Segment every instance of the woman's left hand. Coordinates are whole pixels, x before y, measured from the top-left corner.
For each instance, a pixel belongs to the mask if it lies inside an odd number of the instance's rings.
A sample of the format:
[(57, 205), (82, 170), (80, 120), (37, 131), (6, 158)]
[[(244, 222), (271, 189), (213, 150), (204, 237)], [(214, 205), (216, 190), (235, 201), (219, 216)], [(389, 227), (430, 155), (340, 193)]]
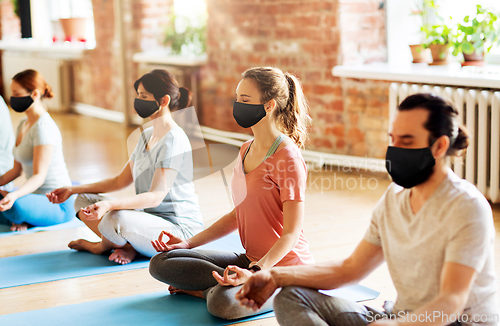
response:
[(2, 191), (1, 193), (3, 197), (4, 198), (0, 200), (0, 212), (6, 211), (12, 208), (12, 207), (14, 203), (17, 199), (17, 197), (14, 192), (9, 193), (5, 191)]
[[(226, 267), (223, 277), (214, 270), (212, 273), (214, 277), (219, 284), (223, 286), (237, 286), (245, 283), (253, 274), (251, 271), (237, 267), (237, 266), (230, 265)], [(230, 271), (235, 273), (229, 274)]]
[(107, 201), (101, 201), (87, 207), (81, 209), (82, 214), (81, 215), (84, 219), (91, 220), (98, 220), (102, 218), (111, 208), (111, 204)]

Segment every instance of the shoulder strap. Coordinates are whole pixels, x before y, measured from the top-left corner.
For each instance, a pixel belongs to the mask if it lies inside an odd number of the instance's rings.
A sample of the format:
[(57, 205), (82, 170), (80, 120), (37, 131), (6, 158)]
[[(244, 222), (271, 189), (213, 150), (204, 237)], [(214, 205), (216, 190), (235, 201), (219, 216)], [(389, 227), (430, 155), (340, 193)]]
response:
[(280, 134), (275, 140), (270, 148), (267, 153), (263, 161), (264, 161), (276, 152), (276, 151), (280, 145), (284, 140), (287, 137), (283, 134)]
[(243, 163), (245, 159), (254, 140), (253, 139), (245, 151), (242, 161)]
[[(271, 146), (263, 160), (263, 162), (272, 155), (274, 154), (280, 145), (284, 140), (287, 137), (283, 134), (280, 134), (275, 140)], [(242, 163), (243, 163), (245, 159), (254, 140), (252, 140), (252, 141), (249, 145), (245, 151), (242, 161)]]

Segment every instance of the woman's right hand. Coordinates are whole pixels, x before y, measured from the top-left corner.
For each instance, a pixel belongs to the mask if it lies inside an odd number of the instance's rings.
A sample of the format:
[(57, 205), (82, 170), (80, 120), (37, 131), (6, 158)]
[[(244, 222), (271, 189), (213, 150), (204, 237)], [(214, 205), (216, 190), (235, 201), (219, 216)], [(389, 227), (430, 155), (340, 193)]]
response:
[[(158, 252), (167, 252), (171, 250), (178, 249), (190, 249), (190, 241), (187, 239), (182, 239), (166, 231), (162, 231), (159, 236), (158, 240), (151, 241), (153, 248)], [(164, 242), (163, 237), (165, 234), (169, 238), (167, 242)]]
[(53, 190), (52, 192), (46, 194), (47, 197), (50, 202), (56, 204), (62, 203), (66, 201), (73, 193), (70, 187), (64, 187)]

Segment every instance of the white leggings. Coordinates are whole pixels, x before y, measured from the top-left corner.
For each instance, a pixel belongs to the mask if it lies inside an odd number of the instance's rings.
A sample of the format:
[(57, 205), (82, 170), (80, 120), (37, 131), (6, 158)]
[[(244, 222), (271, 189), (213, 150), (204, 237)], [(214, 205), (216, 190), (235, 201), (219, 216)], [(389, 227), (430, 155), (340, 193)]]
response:
[[(123, 246), (128, 242), (138, 252), (144, 256), (151, 257), (157, 254), (151, 243), (152, 240), (157, 240), (162, 230), (167, 231), (180, 238), (186, 239), (201, 231), (203, 227), (197, 224), (191, 225), (181, 225), (175, 224), (161, 217), (141, 211), (135, 210), (120, 210), (108, 212), (104, 215), (99, 223), (98, 228), (104, 238), (119, 246)], [(82, 208), (86, 207), (100, 201), (107, 200), (111, 200), (111, 198), (102, 195), (94, 194), (79, 194), (75, 201), (75, 211), (78, 212)]]

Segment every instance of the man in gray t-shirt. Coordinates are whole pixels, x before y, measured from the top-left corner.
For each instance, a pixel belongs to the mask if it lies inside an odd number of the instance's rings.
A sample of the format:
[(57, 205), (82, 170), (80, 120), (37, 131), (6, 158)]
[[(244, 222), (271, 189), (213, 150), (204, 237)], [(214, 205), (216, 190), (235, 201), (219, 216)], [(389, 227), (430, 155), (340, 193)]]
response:
[[(12, 168), (14, 160), (12, 151), (14, 146), (15, 140), (9, 110), (2, 97), (0, 95), (0, 175), (4, 174)], [(8, 191), (12, 190), (12, 183), (0, 188)]]
[(445, 178), (416, 214), (412, 211), (410, 196), (412, 190), (402, 188), (395, 183), (391, 184), (375, 208), (370, 226), (363, 240), (382, 248), (394, 284), (398, 294), (397, 300), (392, 313), (402, 315), (409, 311), (413, 311), (433, 300), (440, 290), (441, 274), (446, 263), (451, 263), (466, 266), (476, 271), (476, 277), (469, 294), (463, 313), (468, 316), (463, 319), (480, 320), (480, 316), (493, 316), (499, 312), (495, 299), (496, 293), (496, 277), (494, 263), (494, 249), (495, 231), (490, 205), (476, 187), (459, 177), (450, 170)]
[[(497, 285), (494, 263), (495, 230), (490, 205), (475, 186), (455, 175), (446, 164), (447, 157), (456, 155), (468, 145), (468, 134), (456, 122), (457, 112), (453, 106), (439, 97), (428, 94), (415, 94), (404, 100), (400, 105), (392, 124), (390, 134), (393, 145), (387, 149), (386, 164), (393, 181), (374, 210), (372, 220), (364, 238), (352, 254), (343, 261), (315, 266), (279, 267), (253, 274), (236, 296), (247, 307), (259, 309), (278, 287), (284, 287), (274, 300), (274, 308), (278, 322), (282, 325), (354, 325), (395, 326), (416, 324), (433, 326), (456, 325), (499, 326), (500, 313), (496, 299)], [(391, 277), (398, 294), (395, 305), (386, 303), (384, 313), (357, 303), (321, 294), (316, 289), (332, 289), (359, 282), (385, 261), (387, 262)]]

